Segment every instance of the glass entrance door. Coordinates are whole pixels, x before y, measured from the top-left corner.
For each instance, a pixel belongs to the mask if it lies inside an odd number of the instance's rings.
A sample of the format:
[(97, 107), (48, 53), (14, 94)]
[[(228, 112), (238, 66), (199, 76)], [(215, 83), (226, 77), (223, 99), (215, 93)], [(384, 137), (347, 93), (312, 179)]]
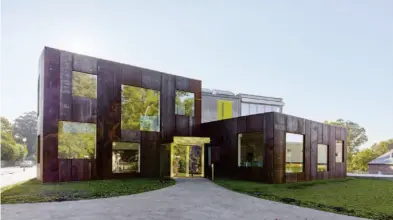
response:
[(190, 146), (189, 167), (189, 174), (192, 176), (201, 176), (202, 174), (202, 147), (200, 146)]
[(186, 177), (188, 174), (188, 146), (178, 145), (174, 145), (172, 148), (172, 176), (177, 177)]
[(202, 159), (203, 150), (202, 146), (173, 145), (171, 155), (171, 177), (203, 177), (203, 157)]

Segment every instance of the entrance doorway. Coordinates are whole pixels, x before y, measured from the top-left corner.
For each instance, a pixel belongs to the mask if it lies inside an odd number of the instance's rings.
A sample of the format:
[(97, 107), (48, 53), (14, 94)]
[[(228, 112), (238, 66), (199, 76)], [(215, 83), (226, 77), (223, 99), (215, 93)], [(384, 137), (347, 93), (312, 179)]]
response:
[(210, 142), (210, 138), (190, 137), (174, 137), (174, 142), (170, 146), (170, 173), (171, 177), (204, 177), (204, 168), (205, 170), (204, 161), (204, 144)]
[(203, 165), (202, 154), (202, 146), (194, 145), (186, 146), (188, 145), (174, 145), (172, 149), (173, 154), (172, 167), (172, 171), (173, 177), (192, 177), (196, 176), (201, 177), (203, 172), (202, 173), (203, 168), (202, 163)]

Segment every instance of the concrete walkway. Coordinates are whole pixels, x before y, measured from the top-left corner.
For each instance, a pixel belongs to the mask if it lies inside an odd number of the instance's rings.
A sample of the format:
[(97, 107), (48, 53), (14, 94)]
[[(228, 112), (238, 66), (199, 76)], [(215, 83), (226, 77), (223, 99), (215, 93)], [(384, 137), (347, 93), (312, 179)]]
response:
[(309, 220), (313, 219), (324, 220), (353, 220), (361, 218), (351, 217), (273, 202), (256, 198), (230, 191), (216, 185), (205, 179), (178, 179), (176, 185), (163, 189), (140, 194), (113, 198), (64, 202), (8, 205), (2, 205), (2, 219), (13, 220), (31, 220), (35, 219), (39, 220), (56, 219), (62, 220), (71, 219), (89, 219), (94, 220), (125, 219), (155, 219), (160, 220), (179, 219), (183, 220), (190, 219), (196, 220), (217, 219), (245, 219), (249, 220), (258, 219), (280, 220), (287, 219), (296, 219)]

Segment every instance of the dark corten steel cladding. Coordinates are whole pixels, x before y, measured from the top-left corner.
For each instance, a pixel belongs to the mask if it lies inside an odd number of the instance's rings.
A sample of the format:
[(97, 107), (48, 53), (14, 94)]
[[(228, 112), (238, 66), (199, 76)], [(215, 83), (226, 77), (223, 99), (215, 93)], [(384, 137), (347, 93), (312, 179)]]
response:
[[(342, 178), (346, 177), (346, 172), (347, 150), (346, 141), (343, 141), (343, 162), (339, 163), (336, 162), (335, 148), (336, 140), (346, 140), (346, 129), (341, 127), (333, 126), (289, 115), (273, 112), (246, 116), (201, 124), (201, 135), (210, 137), (215, 147), (219, 147), (220, 157), (219, 161), (215, 163), (215, 175), (217, 176), (260, 181), (268, 183), (282, 183), (306, 181), (334, 178)], [(243, 133), (252, 133), (255, 132), (263, 132), (265, 153), (262, 167), (238, 167), (238, 134)], [(286, 147), (286, 132), (291, 133), (304, 135), (304, 156), (303, 164), (304, 168), (303, 172), (293, 173), (286, 173), (285, 169)], [(317, 148), (318, 144), (329, 145), (328, 157), (328, 171), (321, 172), (317, 171)], [(209, 174), (209, 170), (204, 171)]]
[[(40, 58), (39, 80), (40, 92), (39, 103), (42, 107), (39, 116), (41, 127), (38, 133), (39, 139), (39, 151), (38, 178), (44, 182), (52, 182), (76, 180), (101, 179), (136, 176), (159, 177), (159, 160), (161, 143), (169, 143), (173, 140), (173, 136), (189, 136), (193, 134), (193, 127), (201, 123), (201, 81), (128, 65), (45, 47)], [(121, 84), (156, 90), (160, 91), (160, 132), (121, 130), (120, 124), (121, 118)], [(64, 121), (96, 123), (97, 134), (96, 139), (96, 152), (95, 159), (59, 159), (58, 154), (58, 121)], [(128, 141), (130, 140), (140, 142), (140, 173), (112, 173), (112, 143), (116, 141)], [(77, 71), (97, 75), (97, 99), (72, 96), (72, 71)], [(175, 115), (175, 90), (195, 93), (195, 105), (194, 116)]]
[[(273, 112), (205, 123), (201, 124), (201, 81), (142, 68), (45, 47), (40, 58), (39, 69), (39, 119), (37, 160), (38, 178), (44, 182), (73, 181), (130, 177), (157, 177), (169, 175), (169, 153), (163, 148), (163, 144), (172, 143), (174, 136), (198, 136), (211, 138), (212, 155), (219, 160), (215, 165), (215, 175), (218, 176), (262, 181), (268, 183), (281, 183), (333, 178), (341, 178), (346, 176), (346, 141), (343, 142), (343, 163), (335, 163), (335, 140), (346, 140), (346, 129), (328, 125), (288, 115)], [(159, 92), (158, 129), (156, 131), (136, 130), (122, 128), (122, 85)], [(65, 128), (59, 126), (59, 122), (89, 123), (94, 126), (94, 157), (77, 159), (60, 157), (63, 151), (59, 151), (61, 133)], [(262, 132), (264, 150), (262, 167), (238, 167), (238, 133)], [(126, 142), (139, 143), (138, 172), (126, 173), (112, 170), (115, 159), (115, 142)], [(286, 173), (286, 132), (304, 135), (303, 172), (295, 173)], [(87, 74), (96, 81), (96, 95), (83, 97), (73, 95), (73, 79), (75, 71)], [(176, 114), (177, 91), (192, 93), (194, 97), (192, 116)], [(328, 171), (317, 172), (317, 144), (329, 145)], [(210, 176), (209, 166), (203, 160), (205, 175)], [(131, 154), (121, 156), (132, 158)], [(85, 138), (91, 138), (88, 133)], [(250, 158), (255, 154), (248, 154)]]

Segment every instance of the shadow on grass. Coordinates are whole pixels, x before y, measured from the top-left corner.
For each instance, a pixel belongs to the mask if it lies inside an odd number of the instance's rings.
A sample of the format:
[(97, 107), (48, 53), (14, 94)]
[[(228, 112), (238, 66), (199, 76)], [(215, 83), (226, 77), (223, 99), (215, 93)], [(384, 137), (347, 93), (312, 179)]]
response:
[(131, 179), (122, 179), (102, 180), (86, 181), (57, 183), (46, 183), (44, 184), (35, 179), (30, 180), (22, 183), (7, 187), (1, 189), (1, 204), (22, 203), (47, 202), (56, 202), (77, 200), (84, 199), (89, 199), (104, 198), (118, 196), (135, 194), (160, 189), (175, 184), (175, 180), (163, 180), (139, 178), (135, 178)]

